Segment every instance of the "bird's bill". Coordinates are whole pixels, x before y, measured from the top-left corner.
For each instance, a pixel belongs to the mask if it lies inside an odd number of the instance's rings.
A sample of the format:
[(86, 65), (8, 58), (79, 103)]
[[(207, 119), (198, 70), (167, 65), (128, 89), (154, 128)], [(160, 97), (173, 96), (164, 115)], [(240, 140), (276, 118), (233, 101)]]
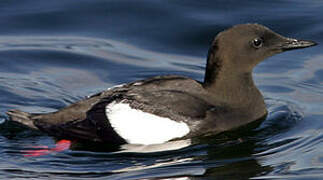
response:
[(313, 41), (305, 40), (300, 40), (288, 38), (287, 37), (283, 43), (282, 43), (280, 47), (282, 51), (286, 51), (290, 50), (297, 49), (305, 48), (317, 45), (317, 43)]

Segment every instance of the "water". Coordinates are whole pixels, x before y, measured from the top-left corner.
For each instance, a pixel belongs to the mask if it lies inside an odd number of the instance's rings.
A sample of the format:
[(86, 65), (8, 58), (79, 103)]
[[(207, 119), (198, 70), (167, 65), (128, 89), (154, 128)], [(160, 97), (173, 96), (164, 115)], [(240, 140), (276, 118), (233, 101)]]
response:
[(94, 93), (98, 92), (114, 85), (157, 75), (170, 74), (186, 75), (199, 80), (203, 78), (206, 52), (213, 37), (222, 30), (235, 24), (254, 22), (263, 24), (284, 35), (302, 39), (308, 39), (323, 43), (323, 2), (311, 0), (307, 1), (291, 1), (287, 0), (271, 1), (177, 1), (124, 0), (120, 1), (86, 0), (54, 1), (24, 0), (0, 1), (0, 175), (1, 179), (22, 179), (26, 178), (47, 179), (229, 179), (321, 179), (323, 172), (323, 123), (323, 57), (321, 45), (311, 48), (277, 55), (260, 64), (255, 70), (254, 77), (258, 86), (265, 96), (269, 111), (269, 116), (259, 127), (239, 137), (231, 137), (227, 139), (208, 138), (194, 145), (178, 150), (147, 153), (133, 152), (104, 151), (95, 145), (85, 148), (80, 147), (58, 153), (37, 157), (23, 157), (21, 151), (34, 146), (44, 145), (53, 146), (56, 142), (52, 137), (17, 126), (7, 122), (8, 117), (4, 113), (9, 109), (17, 108), (29, 112), (49, 112), (54, 111)]

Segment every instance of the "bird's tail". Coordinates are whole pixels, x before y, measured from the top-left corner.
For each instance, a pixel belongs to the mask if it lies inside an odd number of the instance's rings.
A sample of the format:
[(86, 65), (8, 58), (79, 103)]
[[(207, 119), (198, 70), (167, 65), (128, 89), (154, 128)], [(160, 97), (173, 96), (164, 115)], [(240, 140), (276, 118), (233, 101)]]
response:
[(34, 125), (33, 121), (32, 117), (31, 119), (32, 114), (25, 112), (24, 112), (17, 110), (9, 110), (7, 113), (11, 120), (15, 122), (17, 122), (24, 125), (29, 127), (30, 128), (35, 129), (39, 129)]

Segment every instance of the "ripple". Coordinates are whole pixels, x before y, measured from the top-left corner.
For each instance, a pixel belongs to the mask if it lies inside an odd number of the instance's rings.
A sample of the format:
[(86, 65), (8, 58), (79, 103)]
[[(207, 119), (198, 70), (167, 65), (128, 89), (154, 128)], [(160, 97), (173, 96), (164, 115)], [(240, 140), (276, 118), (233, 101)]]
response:
[[(275, 101), (272, 111), (262, 127), (259, 133), (263, 140), (257, 143), (260, 145), (256, 150), (256, 156), (258, 161), (263, 165), (275, 167), (268, 175), (259, 177), (259, 179), (286, 179), (290, 178), (294, 179), (297, 175), (301, 175), (304, 178), (314, 179), (322, 175), (321, 170), (323, 166), (318, 160), (322, 155), (323, 152), (321, 147), (323, 140), (323, 136), (320, 130), (314, 130), (306, 121), (307, 117), (294, 105), (289, 102), (283, 106), (281, 101), (277, 104)], [(285, 112), (281, 112), (281, 109), (285, 109)], [(289, 113), (286, 113), (286, 109), (289, 109)]]
[(266, 136), (270, 135), (271, 136), (288, 130), (289, 129), (294, 127), (299, 121), (303, 120), (304, 116), (304, 112), (295, 104), (291, 102), (287, 101), (266, 98), (265, 101), (267, 105), (268, 113), (267, 118), (257, 130), (259, 131), (261, 135)]
[[(159, 67), (165, 63), (171, 68), (176, 68), (176, 70), (182, 70), (187, 71), (187, 68), (183, 68), (179, 65), (184, 64), (188, 67), (191, 72), (198, 72), (201, 70), (196, 71), (196, 66), (199, 66), (202, 61), (204, 65), (204, 59), (180, 55), (159, 53), (143, 49), (138, 48), (134, 46), (116, 41), (105, 39), (101, 39), (81, 37), (51, 37), (53, 36), (17, 37), (6, 36), (4, 37), (0, 37), (0, 51), (25, 50), (31, 51), (34, 50), (40, 51), (41, 50), (67, 52), (71, 52), (71, 53), (91, 56), (121, 63), (130, 64), (143, 67)], [(154, 57), (149, 59), (148, 57)]]

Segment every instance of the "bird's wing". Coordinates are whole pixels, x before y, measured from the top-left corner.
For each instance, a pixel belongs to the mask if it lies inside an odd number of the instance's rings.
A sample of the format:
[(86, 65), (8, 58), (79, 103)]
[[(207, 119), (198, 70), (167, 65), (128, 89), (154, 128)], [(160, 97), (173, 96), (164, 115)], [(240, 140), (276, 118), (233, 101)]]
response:
[(136, 82), (108, 90), (66, 107), (56, 112), (46, 114), (32, 115), (32, 119), (36, 127), (45, 132), (51, 135), (67, 138), (83, 139), (93, 141), (98, 141), (121, 142), (122, 140), (115, 132), (111, 126), (108, 118), (106, 114), (106, 108), (111, 102), (120, 103), (128, 103), (130, 107), (136, 109), (159, 116), (168, 118), (177, 121), (189, 121), (193, 119), (203, 119), (206, 115), (206, 111), (211, 107), (205, 100), (201, 99), (196, 95), (187, 93), (179, 89), (186, 89), (181, 87), (172, 88), (164, 83), (168, 83), (172, 80), (183, 80), (183, 86), (185, 86), (186, 81), (193, 82), (182, 77), (170, 76), (170, 79), (157, 77), (150, 79)]

